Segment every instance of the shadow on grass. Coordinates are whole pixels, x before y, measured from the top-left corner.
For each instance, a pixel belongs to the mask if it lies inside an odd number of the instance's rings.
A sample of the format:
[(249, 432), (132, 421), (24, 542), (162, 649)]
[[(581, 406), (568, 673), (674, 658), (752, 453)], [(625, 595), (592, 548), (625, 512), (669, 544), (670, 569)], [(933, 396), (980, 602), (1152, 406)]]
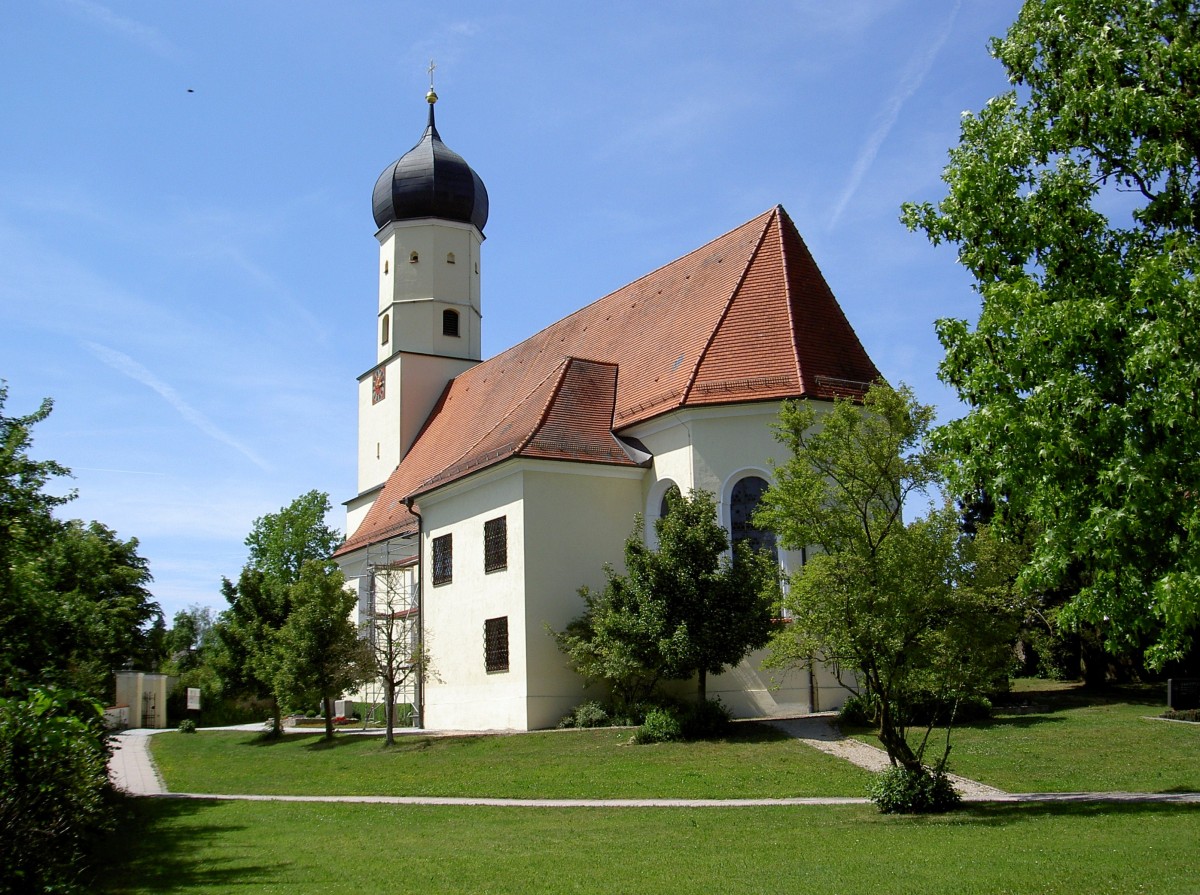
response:
[(246, 858), (245, 853), (213, 847), (225, 836), (246, 829), (242, 826), (205, 821), (219, 803), (185, 799), (150, 799), (125, 796), (118, 807), (119, 825), (105, 851), (108, 859), (102, 869), (103, 891), (110, 893), (166, 892), (205, 886), (251, 886), (269, 882), (278, 869)]
[(963, 819), (988, 825), (1005, 826), (1023, 822), (1031, 819), (1051, 817), (1078, 818), (1111, 817), (1115, 816), (1142, 817), (1156, 816), (1169, 817), (1200, 813), (1200, 804), (1192, 803), (1128, 802), (1072, 802), (1048, 801), (1044, 802), (999, 803), (969, 803), (956, 812), (936, 816), (946, 820)]

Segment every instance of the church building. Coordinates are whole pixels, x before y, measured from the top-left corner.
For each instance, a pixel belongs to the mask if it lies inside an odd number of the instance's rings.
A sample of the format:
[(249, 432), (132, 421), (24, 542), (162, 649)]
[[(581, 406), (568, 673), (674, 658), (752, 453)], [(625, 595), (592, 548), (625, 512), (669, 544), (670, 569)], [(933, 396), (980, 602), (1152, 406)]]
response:
[[(550, 636), (584, 611), (579, 586), (603, 587), (605, 563), (619, 567), (636, 514), (643, 513), (650, 542), (668, 490), (706, 489), (717, 498), (721, 522), (735, 539), (750, 538), (776, 553), (785, 571), (800, 566), (805, 552), (777, 549), (771, 534), (755, 529), (750, 518), (771, 474), (769, 460), (784, 451), (771, 432), (784, 399), (806, 399), (828, 407), (835, 397), (858, 396), (879, 376), (788, 215), (778, 206), (549, 326), (493, 358), (481, 358), (481, 250), (489, 208), (483, 180), (438, 136), (431, 88), (428, 125), (416, 146), (383, 171), (374, 188), (373, 209), (380, 249), (374, 364), (358, 380), (358, 494), (347, 502), (347, 539), (335, 556), (366, 620), (386, 612), (429, 660), (424, 681), (411, 674), (399, 701), (412, 705), (419, 727), (470, 730), (551, 728), (571, 708), (590, 696)], [(764, 672), (760, 653), (708, 682), (708, 692), (743, 718), (838, 708), (846, 694), (828, 669)]]

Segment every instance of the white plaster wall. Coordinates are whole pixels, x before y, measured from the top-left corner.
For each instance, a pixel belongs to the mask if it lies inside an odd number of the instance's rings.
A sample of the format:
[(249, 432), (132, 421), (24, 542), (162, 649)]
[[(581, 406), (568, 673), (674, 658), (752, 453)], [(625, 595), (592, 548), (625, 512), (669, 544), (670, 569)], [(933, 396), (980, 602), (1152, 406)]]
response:
[(603, 567), (606, 562), (623, 572), (623, 545), (641, 508), (645, 471), (586, 464), (536, 463), (525, 473), (526, 575), (529, 729), (553, 727), (567, 711), (585, 699), (603, 696), (599, 691), (585, 691), (582, 681), (569, 667), (546, 626), (559, 631), (583, 612), (584, 604), (577, 592), (582, 585), (599, 590), (606, 583)]
[[(425, 690), (425, 727), (440, 729), (527, 729), (525, 652), (527, 639), (523, 596), (524, 560), (522, 477), (511, 463), (496, 471), (489, 471), (457, 483), (418, 501), (423, 520), (423, 617), (426, 646), (433, 664)], [(508, 618), (510, 666), (507, 672), (487, 674), (484, 655), (484, 620), (504, 616)], [(500, 516), (507, 517), (508, 569), (490, 574), (484, 573), (484, 522)], [(453, 535), (453, 577), (450, 583), (432, 586), (432, 539), (445, 534)]]

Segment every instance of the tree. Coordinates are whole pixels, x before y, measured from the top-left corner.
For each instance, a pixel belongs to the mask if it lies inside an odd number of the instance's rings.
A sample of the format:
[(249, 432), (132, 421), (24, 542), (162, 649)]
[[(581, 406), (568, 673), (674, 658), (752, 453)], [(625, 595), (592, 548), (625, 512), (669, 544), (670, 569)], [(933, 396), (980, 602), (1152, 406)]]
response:
[(345, 589), (342, 572), (328, 570), (320, 560), (308, 560), (301, 569), (300, 578), (291, 589), (292, 609), (279, 633), (272, 657), (274, 691), (280, 700), (294, 707), (319, 700), (323, 703), (327, 740), (333, 737), (333, 698), (363, 683), (371, 677), (372, 664), (365, 642), (359, 638), (357, 628), (348, 618), (355, 601), (354, 594)]
[(295, 600), (293, 592), (308, 561), (327, 564), (332, 553), (341, 542), (341, 535), (324, 522), (330, 507), (328, 494), (314, 490), (302, 495), (277, 512), (257, 518), (245, 541), (250, 555), (236, 585), (224, 578), (221, 589), (230, 606), (218, 622), (217, 636), (222, 648), (216, 662), (227, 692), (251, 695), (272, 700), (272, 736), (282, 735), (282, 702), (277, 686), (279, 637), (292, 612)]
[(707, 674), (718, 674), (767, 642), (774, 607), (778, 601), (778, 572), (771, 560), (738, 543), (729, 557), (729, 538), (718, 523), (712, 495), (698, 490), (689, 497), (669, 493), (667, 514), (655, 523), (659, 544), (657, 549), (646, 548), (640, 516), (624, 547), (626, 575), (606, 568), (607, 584), (599, 594), (582, 587), (586, 612), (555, 637), (573, 666), (588, 681), (606, 681), (620, 706), (628, 708), (649, 697), (660, 680), (698, 678), (698, 701), (705, 702)]
[(383, 686), (385, 703), (385, 745), (394, 745), (395, 712), (397, 693), (410, 680), (425, 680), (430, 667), (430, 658), (420, 635), (420, 619), (415, 585), (400, 568), (380, 567), (373, 570), (371, 602), (366, 618), (361, 625), (361, 635), (369, 648), (374, 670), (374, 678)]
[(983, 301), (978, 320), (942, 319), (937, 330), (946, 352), (940, 374), (969, 406), (966, 416), (944, 427), (938, 439), (959, 461), (951, 482), (958, 494), (986, 492), (997, 502), (997, 525), (1008, 532), (1025, 517), (1042, 531), (1021, 582), (1031, 589), (1072, 591), (1065, 618), (1101, 625), (1113, 650), (1149, 636), (1148, 663), (1159, 666), (1183, 653), (1200, 618), (1200, 361), (1199, 290), (1196, 279), (1200, 245), (1200, 13), (1195, 0), (1029, 0), (1006, 36), (990, 46), (1017, 89), (991, 100), (978, 115), (964, 114), (959, 142), (943, 175), (949, 194), (937, 204), (907, 204), (903, 220), (935, 243), (953, 242)]
[(776, 531), (788, 549), (820, 547), (794, 575), (784, 603), (792, 619), (771, 641), (772, 663), (781, 666), (809, 666), (818, 661), (834, 666), (843, 684), (875, 707), (879, 738), (893, 764), (923, 779), (923, 755), (935, 720), (949, 721), (945, 751), (934, 775), (939, 777), (949, 752), (949, 726), (954, 718), (928, 717), (925, 736), (914, 750), (906, 734), (918, 700), (956, 705), (962, 698), (988, 690), (1003, 672), (1020, 614), (996, 546), (981, 528), (973, 539), (961, 534), (959, 514), (950, 505), (906, 526), (902, 518), (903, 499), (936, 483), (938, 457), (924, 445), (934, 411), (916, 402), (909, 389), (876, 384), (867, 393), (862, 405), (840, 400), (820, 417), (809, 403), (789, 402), (782, 409), (777, 435), (791, 452), (764, 497), (755, 522)]
[(249, 550), (248, 565), (274, 580), (289, 586), (298, 581), (304, 564), (310, 560), (328, 561), (343, 539), (339, 531), (328, 526), (324, 521), (331, 509), (328, 494), (314, 490), (302, 495), (276, 513), (265, 515), (255, 520), (252, 529), (245, 542)]

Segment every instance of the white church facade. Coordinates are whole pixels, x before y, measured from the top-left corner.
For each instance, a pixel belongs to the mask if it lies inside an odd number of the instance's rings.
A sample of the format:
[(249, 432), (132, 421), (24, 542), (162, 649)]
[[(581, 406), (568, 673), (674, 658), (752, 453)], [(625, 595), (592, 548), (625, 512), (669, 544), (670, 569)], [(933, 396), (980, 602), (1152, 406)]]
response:
[[(787, 214), (778, 206), (488, 359), (481, 359), (481, 247), (488, 214), (487, 192), (477, 174), (442, 142), (435, 126), (431, 90), (428, 127), (415, 147), (382, 173), (372, 196), (380, 250), (375, 365), (359, 378), (358, 494), (347, 502), (347, 540), (335, 556), (365, 615), (387, 611), (429, 658), (426, 680), (411, 679), (398, 700), (415, 706), (419, 726), (443, 729), (534, 729), (550, 727), (588, 695), (550, 636), (582, 612), (579, 586), (603, 587), (606, 562), (620, 568), (623, 544), (641, 512), (650, 536), (669, 488), (708, 490), (717, 497), (721, 522), (734, 536), (774, 544), (748, 521), (781, 447), (772, 432), (782, 400), (805, 399), (828, 405), (835, 397), (860, 395), (879, 376)], [(707, 685), (739, 717), (796, 714), (839, 707), (846, 694), (829, 670), (766, 673), (755, 654)], [(784, 570), (798, 568), (804, 551), (777, 551)]]

